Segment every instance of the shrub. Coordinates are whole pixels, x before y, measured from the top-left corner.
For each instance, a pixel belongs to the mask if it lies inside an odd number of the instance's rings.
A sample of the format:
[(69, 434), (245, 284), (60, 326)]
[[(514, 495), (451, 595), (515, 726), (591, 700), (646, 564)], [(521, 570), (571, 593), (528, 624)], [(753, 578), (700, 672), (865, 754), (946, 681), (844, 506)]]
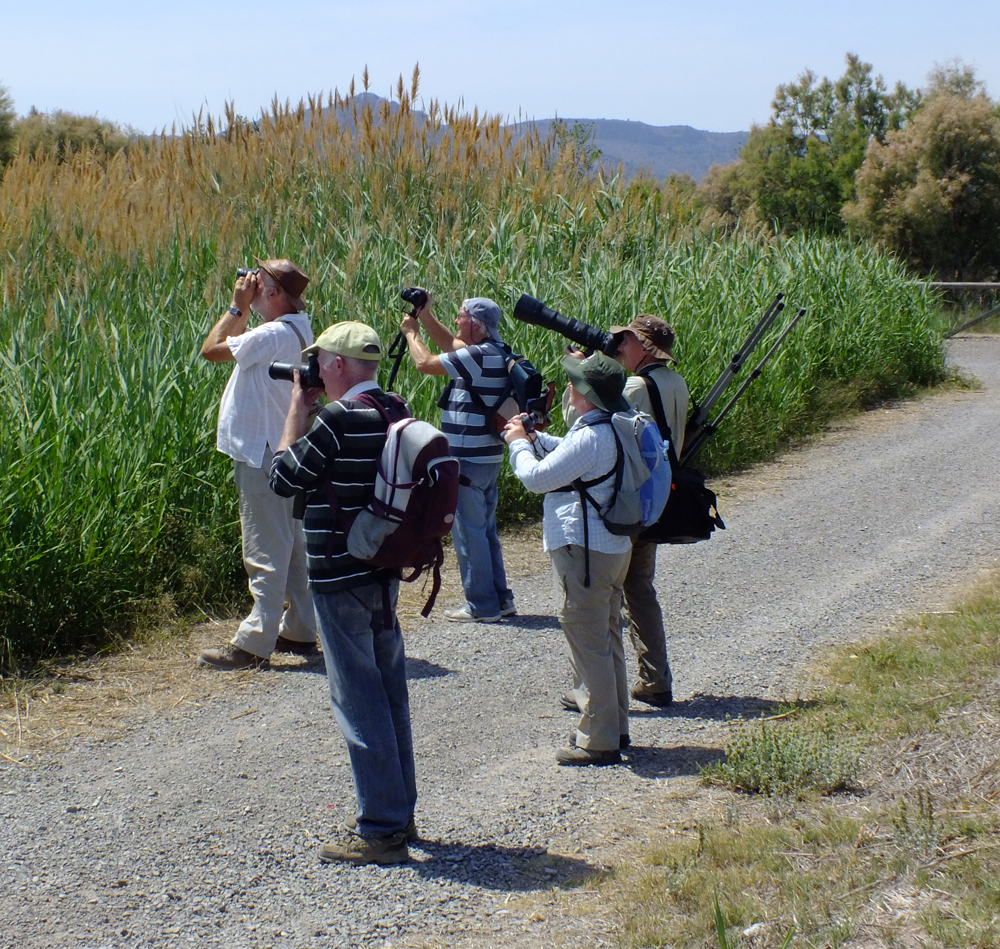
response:
[(704, 767), (701, 774), (705, 783), (716, 783), (749, 793), (796, 795), (812, 789), (824, 795), (851, 788), (860, 771), (861, 752), (859, 743), (848, 740), (830, 730), (819, 731), (790, 722), (777, 723), (761, 722), (737, 725), (735, 732), (726, 747), (726, 761)]

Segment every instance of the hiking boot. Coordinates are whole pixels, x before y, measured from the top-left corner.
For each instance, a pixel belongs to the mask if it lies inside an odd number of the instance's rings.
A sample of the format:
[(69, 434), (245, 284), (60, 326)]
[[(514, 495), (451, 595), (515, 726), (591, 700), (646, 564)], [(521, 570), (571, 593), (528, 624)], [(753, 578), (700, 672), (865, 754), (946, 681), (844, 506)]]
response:
[(512, 599), (502, 604), (500, 608), (500, 616), (503, 617), (517, 616), (517, 609), (514, 600)]
[[(416, 842), (419, 838), (414, 815), (411, 815), (405, 827), (400, 833), (402, 833), (407, 843)], [(353, 834), (357, 834), (358, 822), (356, 816), (353, 815), (344, 820), (344, 827)]]
[(573, 694), (571, 692), (563, 695), (560, 699), (560, 703), (564, 709), (571, 712), (580, 713), (581, 710)]
[(453, 622), (472, 623), (495, 623), (499, 622), (502, 614), (478, 616), (474, 616), (470, 608), (467, 604), (461, 608), (444, 614), (446, 619)]
[(274, 651), (278, 653), (292, 654), (306, 658), (313, 658), (319, 656), (319, 650), (316, 641), (311, 641), (307, 642), (292, 640), (280, 635), (279, 635), (276, 641)]
[(600, 750), (584, 749), (576, 747), (566, 747), (558, 750), (556, 754), (556, 762), (562, 766), (604, 766), (620, 764), (622, 759), (620, 750)]
[(322, 845), (319, 852), (319, 858), (322, 863), (347, 862), (356, 865), (372, 864), (385, 865), (397, 865), (409, 861), (409, 854), (404, 832), (381, 836), (365, 836), (354, 834), (348, 834), (339, 842)]
[(671, 690), (656, 691), (652, 689), (646, 684), (641, 682), (637, 682), (630, 691), (631, 697), (644, 703), (659, 707), (667, 707), (671, 705), (673, 700)]
[(232, 644), (226, 644), (220, 647), (201, 650), (198, 660), (198, 665), (229, 671), (248, 669), (261, 670), (270, 668), (269, 659), (260, 657)]
[[(620, 735), (619, 746), (619, 751), (625, 751), (631, 746), (631, 740), (628, 733)], [(568, 744), (570, 748), (576, 748), (576, 731), (575, 729), (568, 735)]]

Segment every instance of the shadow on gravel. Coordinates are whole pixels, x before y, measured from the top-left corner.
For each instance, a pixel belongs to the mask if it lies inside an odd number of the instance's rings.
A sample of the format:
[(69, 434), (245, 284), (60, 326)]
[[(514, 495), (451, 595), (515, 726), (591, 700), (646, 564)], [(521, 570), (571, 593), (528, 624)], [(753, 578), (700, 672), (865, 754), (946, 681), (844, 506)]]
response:
[(411, 680), (442, 677), (454, 674), (454, 670), (449, 669), (428, 661), (416, 658), (406, 658), (406, 679)]
[(561, 632), (561, 628), (555, 615), (535, 614), (524, 614), (518, 613), (516, 617), (512, 617), (507, 623), (521, 629), (538, 631), (545, 630), (553, 630)]
[[(600, 872), (600, 868), (590, 865), (585, 861), (548, 853), (544, 848), (511, 848), (492, 844), (468, 845), (456, 842), (421, 840), (411, 845), (411, 867), (422, 877), (429, 879), (445, 878), (474, 885), (484, 889), (511, 892), (525, 892), (549, 889), (555, 884)], [(420, 851), (427, 855), (427, 859), (420, 859)]]
[(722, 749), (699, 746), (680, 745), (666, 748), (637, 746), (633, 745), (626, 754), (627, 767), (639, 777), (648, 779), (667, 778), (685, 776), (698, 776), (704, 766), (726, 760)]
[(812, 702), (780, 702), (753, 696), (717, 696), (698, 693), (685, 700), (675, 700), (670, 706), (661, 708), (641, 704), (635, 705), (630, 709), (630, 716), (636, 718), (679, 718), (721, 720), (738, 719), (753, 719), (786, 711), (791, 707), (806, 708), (816, 704)]

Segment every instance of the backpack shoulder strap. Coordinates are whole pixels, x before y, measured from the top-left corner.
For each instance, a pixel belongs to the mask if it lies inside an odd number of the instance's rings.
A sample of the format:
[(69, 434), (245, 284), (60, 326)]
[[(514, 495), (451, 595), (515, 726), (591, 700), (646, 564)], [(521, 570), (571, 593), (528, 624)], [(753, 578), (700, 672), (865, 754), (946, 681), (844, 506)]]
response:
[(640, 371), (638, 375), (642, 378), (647, 390), (653, 412), (653, 416), (661, 435), (667, 443), (667, 457), (671, 467), (671, 471), (676, 471), (679, 466), (673, 443), (673, 437), (670, 427), (667, 423), (661, 395), (655, 381), (649, 374), (654, 366)]

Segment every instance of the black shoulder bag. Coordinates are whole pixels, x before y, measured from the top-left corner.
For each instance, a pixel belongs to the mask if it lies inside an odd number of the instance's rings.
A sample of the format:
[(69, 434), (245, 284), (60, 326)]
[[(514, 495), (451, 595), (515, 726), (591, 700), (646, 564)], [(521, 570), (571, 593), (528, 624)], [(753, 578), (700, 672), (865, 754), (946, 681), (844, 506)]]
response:
[(648, 391), (655, 421), (667, 443), (667, 454), (671, 467), (671, 489), (666, 506), (659, 520), (641, 533), (637, 540), (650, 543), (688, 544), (710, 539), (714, 529), (725, 529), (725, 525), (718, 512), (716, 494), (705, 485), (705, 477), (700, 471), (690, 466), (681, 466), (675, 452), (671, 430), (667, 423), (661, 397), (655, 382), (647, 374), (640, 372)]

